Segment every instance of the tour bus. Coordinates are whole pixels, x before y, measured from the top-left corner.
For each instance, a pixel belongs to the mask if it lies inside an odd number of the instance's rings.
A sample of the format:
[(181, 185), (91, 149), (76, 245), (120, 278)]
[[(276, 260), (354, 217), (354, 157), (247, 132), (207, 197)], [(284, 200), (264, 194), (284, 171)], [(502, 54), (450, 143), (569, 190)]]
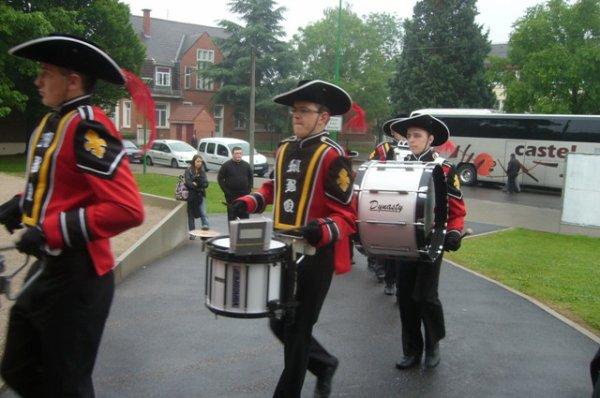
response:
[(473, 185), (480, 181), (488, 181), (502, 183), (506, 182), (506, 169), (511, 154), (515, 154), (521, 165), (518, 181), (522, 185), (527, 185), (556, 188), (562, 188), (564, 184), (564, 174), (566, 166), (566, 157), (569, 152), (600, 154), (600, 116), (586, 115), (512, 114), (502, 113), (486, 109), (419, 109), (410, 115), (429, 114), (445, 122), (450, 130), (450, 140), (445, 144), (436, 148), (440, 155), (454, 164), (464, 185)]

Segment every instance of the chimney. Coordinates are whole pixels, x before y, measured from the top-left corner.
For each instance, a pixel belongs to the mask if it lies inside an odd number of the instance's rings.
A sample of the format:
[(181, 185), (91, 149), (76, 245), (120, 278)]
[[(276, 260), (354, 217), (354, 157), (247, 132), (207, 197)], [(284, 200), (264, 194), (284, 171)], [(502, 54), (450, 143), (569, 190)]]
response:
[(143, 34), (145, 38), (150, 38), (151, 36), (150, 32), (151, 26), (150, 15), (151, 9), (142, 9), (143, 13)]

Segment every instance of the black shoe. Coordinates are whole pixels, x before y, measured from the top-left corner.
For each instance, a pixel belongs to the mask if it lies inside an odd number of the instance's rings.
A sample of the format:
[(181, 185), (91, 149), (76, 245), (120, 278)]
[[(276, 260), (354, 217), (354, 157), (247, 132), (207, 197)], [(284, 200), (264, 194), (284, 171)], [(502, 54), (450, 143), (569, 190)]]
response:
[(330, 396), (332, 387), (332, 380), (335, 373), (339, 364), (339, 363), (336, 359), (334, 364), (323, 371), (321, 375), (318, 376), (315, 388), (314, 397), (317, 398), (327, 398)]
[(426, 350), (424, 364), (426, 368), (432, 368), (436, 367), (439, 363), (441, 358), (440, 357), (439, 345), (437, 344), (431, 349)]
[(384, 294), (387, 295), (394, 295), (395, 293), (395, 285), (393, 284), (386, 284), (385, 288), (384, 289)]
[(418, 366), (420, 362), (420, 355), (419, 357), (415, 356), (404, 356), (401, 361), (396, 363), (396, 368), (400, 370), (405, 370), (414, 367)]

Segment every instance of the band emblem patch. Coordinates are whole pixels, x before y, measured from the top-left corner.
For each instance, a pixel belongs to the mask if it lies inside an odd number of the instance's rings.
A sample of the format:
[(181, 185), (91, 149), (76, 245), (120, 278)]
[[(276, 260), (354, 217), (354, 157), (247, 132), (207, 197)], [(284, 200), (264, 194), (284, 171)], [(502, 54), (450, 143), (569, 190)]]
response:
[(350, 178), (346, 169), (341, 169), (338, 174), (338, 177), (336, 181), (338, 186), (341, 190), (342, 192), (346, 192), (348, 189), (350, 185)]
[(456, 189), (460, 190), (460, 182), (459, 178), (457, 174), (454, 174), (453, 184)]
[(85, 150), (89, 152), (101, 160), (104, 156), (106, 151), (107, 144), (105, 140), (99, 137), (98, 133), (93, 130), (88, 130), (85, 134), (85, 141), (84, 146)]

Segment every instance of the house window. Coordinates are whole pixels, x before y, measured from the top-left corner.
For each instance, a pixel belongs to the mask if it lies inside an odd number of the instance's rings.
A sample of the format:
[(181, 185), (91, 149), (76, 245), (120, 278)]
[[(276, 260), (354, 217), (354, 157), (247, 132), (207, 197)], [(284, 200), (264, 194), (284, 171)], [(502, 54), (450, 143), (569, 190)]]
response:
[(165, 67), (156, 67), (155, 80), (156, 87), (157, 86), (171, 86), (171, 68)]
[(210, 91), (214, 90), (214, 84), (212, 79), (202, 77), (201, 72), (208, 68), (210, 64), (214, 64), (214, 50), (197, 49), (197, 68), (198, 74), (196, 84), (196, 89)]
[(186, 89), (190, 89), (191, 87), (191, 80), (192, 68), (188, 66), (185, 66), (184, 83), (184, 88)]
[(215, 124), (215, 132), (216, 136), (221, 136), (223, 135), (224, 113), (224, 106), (222, 105), (215, 105), (213, 111), (214, 118)]
[(246, 129), (246, 118), (244, 114), (237, 112), (236, 111), (234, 118), (234, 128), (237, 129)]
[(169, 103), (155, 103), (155, 111), (156, 123), (157, 127), (164, 128), (168, 128), (169, 126), (168, 122), (170, 110)]
[(131, 127), (131, 101), (123, 101), (123, 122), (122, 127), (128, 128)]

